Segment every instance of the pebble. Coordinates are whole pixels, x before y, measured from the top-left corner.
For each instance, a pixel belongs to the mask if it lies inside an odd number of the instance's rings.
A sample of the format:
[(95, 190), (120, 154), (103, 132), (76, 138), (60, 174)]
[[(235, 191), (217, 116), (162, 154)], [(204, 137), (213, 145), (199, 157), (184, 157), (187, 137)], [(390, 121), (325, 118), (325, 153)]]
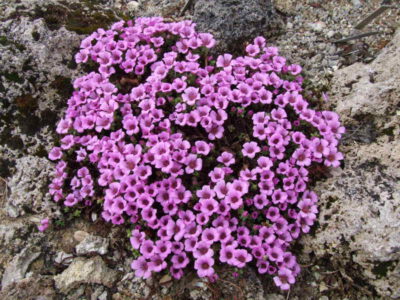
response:
[(74, 239), (79, 242), (81, 242), (90, 234), (88, 233), (87, 232), (78, 230), (79, 231), (75, 231), (74, 235)]
[(333, 38), (335, 34), (335, 31), (331, 30), (327, 32), (326, 36), (329, 38)]
[(139, 8), (140, 5), (139, 4), (137, 1), (131, 1), (127, 3), (127, 7), (128, 11), (132, 12), (136, 12)]
[(105, 255), (108, 252), (109, 240), (98, 236), (88, 235), (76, 246), (76, 253), (79, 255), (84, 255), (88, 254), (97, 253), (101, 255)]
[(318, 32), (319, 33), (323, 31), (323, 30), (326, 26), (325, 22), (319, 21), (314, 23), (309, 23), (309, 26), (314, 32)]

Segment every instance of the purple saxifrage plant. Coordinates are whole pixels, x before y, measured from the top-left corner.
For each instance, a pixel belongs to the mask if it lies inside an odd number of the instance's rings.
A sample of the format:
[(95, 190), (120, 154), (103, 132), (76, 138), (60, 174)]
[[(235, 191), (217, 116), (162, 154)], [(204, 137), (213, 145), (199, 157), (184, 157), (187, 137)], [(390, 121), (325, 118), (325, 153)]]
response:
[(69, 100), (65, 116), (58, 124), (57, 131), (61, 136), (59, 145), (50, 150), (49, 159), (57, 161), (55, 176), (50, 186), (53, 199), (69, 207), (99, 205), (94, 199), (101, 199), (102, 218), (113, 225), (132, 226), (131, 245), (140, 254), (131, 264), (137, 276), (147, 278), (155, 273), (167, 270), (178, 280), (187, 268), (194, 268), (200, 277), (216, 278), (215, 265), (221, 263), (240, 268), (253, 263), (260, 274), (271, 274), (276, 285), (284, 290), (288, 289), (300, 271), (296, 258), (290, 251), (290, 246), (301, 234), (309, 232), (317, 213), (317, 195), (308, 188), (310, 179), (309, 168), (317, 164), (338, 167), (343, 157), (336, 147), (344, 131), (335, 112), (313, 110), (302, 94), (301, 66), (288, 64), (275, 47), (268, 47), (262, 36), (246, 47), (246, 56), (234, 57), (230, 54), (223, 54), (214, 59), (208, 56), (208, 50), (216, 44), (212, 34), (196, 32), (194, 23), (190, 21), (167, 23), (160, 17), (115, 23), (109, 30), (99, 29), (81, 42), (81, 50), (75, 57), (77, 63), (93, 63), (97, 70), (74, 80), (75, 91)]

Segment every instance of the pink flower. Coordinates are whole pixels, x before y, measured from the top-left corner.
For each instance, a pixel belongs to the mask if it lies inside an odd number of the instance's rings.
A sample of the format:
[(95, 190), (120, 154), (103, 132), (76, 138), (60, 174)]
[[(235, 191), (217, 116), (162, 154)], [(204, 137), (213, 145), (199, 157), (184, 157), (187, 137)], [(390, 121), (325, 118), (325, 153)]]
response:
[(214, 261), (215, 260), (210, 257), (206, 256), (202, 256), (195, 261), (195, 268), (199, 277), (206, 277), (210, 276), (214, 274), (214, 268), (213, 270)]
[(195, 155), (194, 154), (190, 154), (187, 158), (186, 161), (186, 165), (187, 165), (185, 169), (186, 173), (189, 174), (193, 173), (195, 171), (200, 171), (202, 168), (202, 160)]
[(216, 67), (226, 68), (230, 66), (232, 58), (232, 55), (230, 54), (223, 54), (225, 55), (220, 55), (217, 59)]
[(57, 160), (61, 158), (63, 154), (62, 155), (62, 151), (60, 147), (55, 147), (50, 151), (49, 155), (49, 159), (53, 160)]
[(225, 166), (229, 166), (235, 163), (234, 155), (228, 152), (223, 152), (217, 159), (217, 161), (223, 163)]
[(244, 144), (243, 147), (242, 152), (244, 157), (245, 156), (250, 158), (254, 158), (257, 153), (261, 151), (261, 149), (256, 142), (248, 142)]
[(198, 88), (190, 87), (185, 89), (184, 94), (182, 94), (182, 99), (189, 105), (194, 105), (197, 100), (200, 99), (199, 89)]
[(283, 290), (287, 290), (290, 288), (290, 284), (294, 284), (295, 280), (295, 279), (292, 273), (289, 269), (285, 268), (281, 268), (278, 272), (278, 276), (275, 276), (273, 279), (277, 287), (281, 288)]
[(40, 225), (38, 226), (38, 230), (42, 232), (46, 230), (48, 228), (49, 224), (49, 220), (48, 218), (44, 218), (46, 219), (43, 219), (40, 221)]
[[(57, 161), (49, 191), (54, 200), (68, 207), (90, 206), (99, 211), (103, 219), (113, 224), (133, 227), (130, 242), (138, 257), (131, 263), (136, 275), (147, 279), (153, 273), (168, 269), (173, 279), (184, 277), (185, 268), (194, 266), (199, 276), (215, 281), (214, 258), (241, 269), (253, 259), (259, 272), (273, 275), (275, 283), (283, 289), (288, 289), (300, 271), (295, 258), (290, 252), (290, 246), (301, 234), (309, 232), (317, 217), (317, 194), (307, 189), (310, 181), (309, 166), (319, 164), (338, 167), (344, 155), (338, 151), (339, 141), (345, 130), (335, 112), (313, 110), (305, 96), (300, 66), (288, 64), (275, 47), (267, 47), (265, 39), (257, 36), (246, 48), (246, 55), (234, 57), (228, 53), (215, 57), (204, 54), (217, 43), (211, 34), (197, 32), (192, 21), (166, 22), (159, 16), (118, 22), (107, 29), (99, 29), (81, 42), (81, 48), (75, 58), (78, 63), (94, 63), (94, 70), (73, 82), (74, 89), (63, 118), (57, 125), (60, 143), (49, 152), (49, 159)], [(44, 230), (49, 224), (43, 219), (38, 230)]]
[(139, 257), (138, 259), (133, 261), (131, 264), (131, 267), (134, 271), (135, 269), (135, 274), (137, 277), (141, 277), (145, 279), (150, 277), (152, 272), (152, 267), (153, 263), (149, 262), (143, 257)]
[(325, 160), (324, 159), (324, 164), (329, 167), (331, 166), (335, 167), (339, 167), (340, 165), (340, 160), (343, 160), (343, 155), (341, 152), (337, 152), (337, 150), (335, 149), (330, 149), (330, 151)]
[(246, 263), (250, 262), (252, 259), (252, 257), (246, 250), (240, 249), (234, 251), (234, 256), (233, 265), (239, 268), (243, 268), (244, 267)]

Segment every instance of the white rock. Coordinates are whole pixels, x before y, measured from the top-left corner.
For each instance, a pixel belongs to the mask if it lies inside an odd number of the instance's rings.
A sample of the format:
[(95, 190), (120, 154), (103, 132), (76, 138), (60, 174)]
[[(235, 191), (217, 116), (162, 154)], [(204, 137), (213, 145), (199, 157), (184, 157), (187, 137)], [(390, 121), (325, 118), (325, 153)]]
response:
[(325, 23), (321, 21), (318, 21), (314, 23), (309, 23), (309, 26), (313, 31), (318, 32), (322, 32), (323, 30), (326, 26), (326, 24)]
[(55, 262), (59, 264), (63, 264), (66, 265), (70, 264), (73, 258), (73, 255), (68, 253), (66, 253), (62, 251), (58, 252), (57, 252), (55, 259)]
[(98, 256), (97, 257), (88, 259), (80, 258), (74, 260), (69, 267), (60, 274), (54, 277), (55, 283), (57, 288), (61, 290), (62, 292), (66, 292), (74, 288), (83, 283), (96, 284), (100, 284), (108, 287), (112, 287), (118, 277), (118, 273), (115, 271), (107, 267), (103, 260)]
[(140, 5), (137, 1), (131, 1), (127, 3), (127, 7), (128, 11), (132, 12), (136, 12), (139, 9)]
[(108, 250), (109, 243), (108, 239), (103, 238), (98, 236), (88, 235), (76, 246), (76, 251), (78, 255), (84, 255), (93, 253), (97, 253), (101, 255), (107, 254)]
[[(317, 184), (316, 190), (320, 197), (320, 213), (318, 217), (319, 226), (314, 236), (303, 237), (304, 244), (308, 250), (314, 252), (319, 257), (326, 257), (328, 252), (339, 265), (352, 264), (356, 270), (360, 270), (359, 276), (375, 288), (382, 297), (400, 298), (400, 136), (400, 122), (395, 110), (400, 104), (400, 29), (392, 41), (371, 64), (357, 63), (336, 72), (332, 80), (333, 84), (330, 101), (346, 126), (354, 128), (348, 137), (352, 143), (343, 149), (345, 160), (344, 168), (334, 170), (331, 178)], [(373, 126), (371, 131), (366, 132), (360, 141), (353, 139), (369, 125)], [(390, 129), (388, 134), (383, 129)]]
[(31, 263), (35, 260), (40, 256), (40, 252), (36, 252), (29, 248), (24, 248), (7, 266), (5, 270), (3, 275), (1, 284), (3, 289), (7, 286), (13, 283), (21, 280), (26, 277), (26, 273)]

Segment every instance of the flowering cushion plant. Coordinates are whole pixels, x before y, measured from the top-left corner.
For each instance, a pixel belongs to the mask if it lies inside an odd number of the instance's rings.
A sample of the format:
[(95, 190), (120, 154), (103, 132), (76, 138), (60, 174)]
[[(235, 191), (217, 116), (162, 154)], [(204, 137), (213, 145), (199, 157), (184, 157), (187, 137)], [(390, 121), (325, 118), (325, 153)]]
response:
[(291, 243), (309, 230), (317, 215), (317, 195), (308, 188), (310, 167), (316, 164), (337, 167), (343, 157), (336, 147), (344, 130), (335, 112), (313, 110), (302, 94), (301, 66), (286, 63), (275, 47), (268, 47), (264, 38), (258, 37), (246, 48), (246, 56), (219, 55), (215, 60), (207, 54), (216, 42), (211, 34), (196, 32), (194, 23), (190, 21), (167, 23), (157, 17), (116, 23), (108, 30), (99, 29), (81, 42), (81, 50), (75, 57), (77, 63), (93, 63), (97, 70), (74, 80), (75, 91), (69, 100), (65, 116), (58, 124), (57, 131), (61, 136), (59, 145), (51, 150), (49, 158), (57, 161), (55, 176), (49, 188), (54, 200), (67, 206), (98, 205), (95, 199), (101, 199), (102, 218), (114, 225), (132, 225), (131, 244), (138, 254), (131, 264), (137, 276), (148, 278), (154, 273), (168, 270), (173, 277), (179, 279), (187, 268), (194, 268), (200, 277), (216, 278), (214, 265), (223, 263), (239, 268), (251, 263), (255, 265), (259, 272), (273, 275), (275, 284), (282, 289), (288, 289), (301, 269), (290, 249)]

